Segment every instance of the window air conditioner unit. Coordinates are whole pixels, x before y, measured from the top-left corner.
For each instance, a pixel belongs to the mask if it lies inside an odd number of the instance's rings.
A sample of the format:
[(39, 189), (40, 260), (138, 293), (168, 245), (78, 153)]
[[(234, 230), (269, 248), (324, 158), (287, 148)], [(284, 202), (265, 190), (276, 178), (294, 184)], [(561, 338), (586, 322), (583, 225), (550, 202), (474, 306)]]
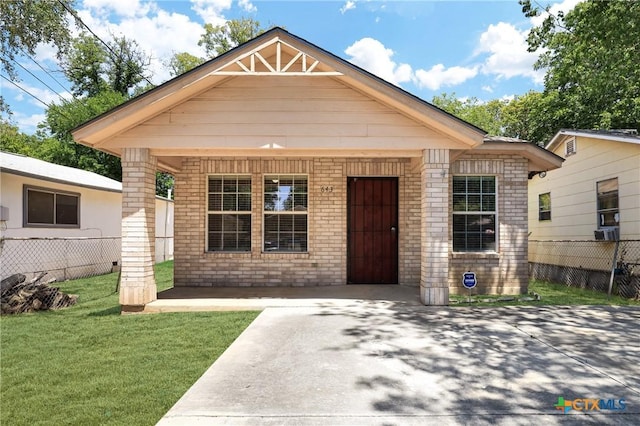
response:
[(619, 227), (612, 227), (610, 228), (604, 228), (596, 230), (594, 232), (595, 239), (599, 241), (619, 241)]

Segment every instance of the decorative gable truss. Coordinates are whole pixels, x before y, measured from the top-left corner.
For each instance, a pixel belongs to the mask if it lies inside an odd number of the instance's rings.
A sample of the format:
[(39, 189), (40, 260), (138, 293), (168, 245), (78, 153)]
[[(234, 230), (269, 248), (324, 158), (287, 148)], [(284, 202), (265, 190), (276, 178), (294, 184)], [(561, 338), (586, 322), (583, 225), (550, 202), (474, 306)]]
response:
[(313, 57), (299, 50), (277, 37), (238, 57), (232, 61), (213, 71), (212, 74), (237, 76), (242, 75), (282, 75), (293, 76), (297, 75), (310, 76), (342, 76), (343, 74), (334, 70)]

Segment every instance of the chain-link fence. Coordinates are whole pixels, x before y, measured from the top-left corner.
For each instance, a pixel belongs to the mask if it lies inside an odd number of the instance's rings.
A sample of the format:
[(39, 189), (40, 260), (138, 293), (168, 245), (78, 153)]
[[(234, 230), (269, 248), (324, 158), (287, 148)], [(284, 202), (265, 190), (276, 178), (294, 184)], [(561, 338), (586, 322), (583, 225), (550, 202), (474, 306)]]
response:
[[(117, 269), (121, 258), (121, 237), (69, 238), (10, 238), (0, 238), (0, 259), (1, 279), (17, 273), (25, 274), (27, 281), (40, 272), (47, 272), (46, 280), (63, 281), (73, 279), (105, 274)], [(155, 242), (156, 256), (156, 262), (173, 259), (173, 237), (157, 237)]]
[[(530, 278), (560, 283), (573, 287), (586, 288), (604, 292), (608, 291), (613, 270), (612, 294), (616, 294), (626, 298), (640, 298), (640, 240), (623, 240), (618, 243), (610, 241), (543, 241), (529, 240), (529, 260)], [(616, 244), (619, 244), (616, 255)]]
[[(0, 238), (0, 277), (2, 281), (0, 288), (0, 314), (10, 314), (55, 309), (72, 305), (76, 302), (76, 296), (66, 295), (50, 284), (54, 282), (105, 274), (117, 270), (121, 262), (121, 237), (96, 237), (94, 238)], [(155, 241), (156, 262), (162, 262), (173, 258), (173, 237), (157, 237)]]
[(28, 280), (40, 272), (47, 272), (47, 279), (54, 278), (59, 281), (105, 274), (111, 272), (115, 266), (120, 264), (121, 241), (120, 237), (94, 238), (2, 238), (0, 245), (0, 258), (2, 273), (2, 279), (17, 273), (26, 275)]

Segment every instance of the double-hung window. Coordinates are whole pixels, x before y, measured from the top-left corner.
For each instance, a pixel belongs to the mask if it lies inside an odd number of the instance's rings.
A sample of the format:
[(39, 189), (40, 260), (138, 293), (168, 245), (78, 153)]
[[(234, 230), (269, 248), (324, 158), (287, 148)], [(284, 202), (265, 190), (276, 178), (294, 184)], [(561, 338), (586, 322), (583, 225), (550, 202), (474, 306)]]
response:
[(308, 248), (308, 177), (304, 175), (264, 175), (264, 240), (263, 251), (268, 252), (306, 252)]
[(207, 212), (208, 222), (207, 251), (247, 252), (251, 251), (251, 177), (247, 175), (210, 175), (208, 179), (208, 195)]
[(545, 193), (543, 194), (539, 194), (539, 221), (547, 221), (551, 220), (551, 197), (550, 193)]
[(27, 186), (24, 186), (24, 226), (61, 227), (67, 227), (76, 228), (80, 226), (80, 194)]
[(617, 226), (619, 225), (618, 182), (617, 177), (603, 181), (597, 182), (597, 204), (598, 228)]
[(453, 176), (453, 251), (496, 251), (496, 176)]

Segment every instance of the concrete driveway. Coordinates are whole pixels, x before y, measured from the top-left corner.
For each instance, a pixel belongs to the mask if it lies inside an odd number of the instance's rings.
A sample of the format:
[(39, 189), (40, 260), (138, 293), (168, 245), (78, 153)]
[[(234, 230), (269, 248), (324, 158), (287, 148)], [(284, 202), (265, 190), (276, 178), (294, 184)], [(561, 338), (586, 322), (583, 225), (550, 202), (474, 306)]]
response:
[[(618, 307), (563, 307), (437, 308), (378, 301), (348, 306), (267, 308), (157, 424), (164, 426), (217, 424), (248, 425), (442, 425), (483, 424), (518, 425), (591, 424), (640, 425), (640, 309)], [(610, 408), (621, 408), (620, 399), (624, 399), (624, 410), (594, 410), (594, 403), (575, 399), (603, 399)], [(566, 413), (554, 408), (560, 396), (576, 405)]]

